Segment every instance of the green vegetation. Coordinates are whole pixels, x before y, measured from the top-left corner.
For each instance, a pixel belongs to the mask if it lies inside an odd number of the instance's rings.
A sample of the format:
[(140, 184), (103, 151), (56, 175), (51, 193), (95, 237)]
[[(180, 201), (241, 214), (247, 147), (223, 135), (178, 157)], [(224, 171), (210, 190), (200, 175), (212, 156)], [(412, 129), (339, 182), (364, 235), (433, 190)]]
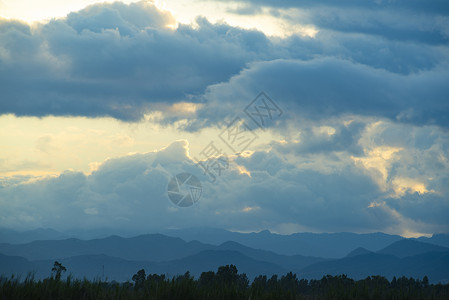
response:
[(449, 299), (449, 284), (430, 284), (426, 276), (422, 280), (403, 277), (390, 281), (381, 276), (372, 276), (362, 280), (356, 281), (343, 275), (335, 276), (328, 275), (319, 280), (297, 279), (296, 274), (290, 273), (280, 277), (274, 275), (270, 278), (262, 275), (255, 278), (251, 284), (245, 274), (239, 274), (237, 268), (233, 265), (220, 266), (216, 272), (211, 271), (202, 273), (196, 281), (188, 272), (182, 275), (169, 278), (164, 275), (152, 274), (147, 276), (144, 269), (138, 271), (132, 278), (133, 282), (120, 283), (97, 280), (93, 281), (74, 279), (70, 274), (65, 280), (61, 280), (61, 273), (67, 270), (60, 263), (55, 262), (50, 278), (36, 281), (30, 273), (24, 281), (13, 276), (10, 278), (0, 277), (0, 299), (184, 299), (315, 299), (411, 299)]

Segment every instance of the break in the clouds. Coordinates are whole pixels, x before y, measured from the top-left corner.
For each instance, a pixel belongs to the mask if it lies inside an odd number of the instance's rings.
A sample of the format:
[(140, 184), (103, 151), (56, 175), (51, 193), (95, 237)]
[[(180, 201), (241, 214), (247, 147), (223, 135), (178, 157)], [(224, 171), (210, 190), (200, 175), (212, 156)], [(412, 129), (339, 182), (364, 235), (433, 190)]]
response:
[(261, 7), (265, 7), (268, 13), (274, 15), (281, 15), (293, 23), (312, 24), (322, 29), (340, 32), (364, 34), (378, 36), (397, 41), (411, 41), (438, 45), (447, 44), (449, 35), (447, 20), (449, 9), (446, 1), (442, 0), (421, 1), (417, 0), (365, 0), (357, 1), (349, 0), (339, 1), (325, 0), (315, 1), (311, 0), (303, 1), (287, 1), (265, 0), (261, 1), (247, 0), (236, 1), (242, 4), (239, 9), (231, 10), (236, 13), (249, 15), (263, 13)]

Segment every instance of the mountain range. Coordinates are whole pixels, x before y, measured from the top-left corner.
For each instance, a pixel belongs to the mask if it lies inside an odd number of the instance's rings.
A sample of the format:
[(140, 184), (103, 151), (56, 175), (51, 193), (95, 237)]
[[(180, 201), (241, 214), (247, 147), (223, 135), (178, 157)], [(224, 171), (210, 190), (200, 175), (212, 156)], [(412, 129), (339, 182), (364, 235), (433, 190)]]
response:
[[(342, 258), (357, 247), (362, 247), (374, 252), (404, 238), (400, 236), (381, 233), (367, 233), (363, 234), (351, 233), (296, 233), (288, 235), (277, 234), (266, 230), (258, 232), (243, 233), (214, 228), (197, 228), (162, 230), (158, 232), (167, 236), (178, 237), (185, 241), (198, 241), (206, 244), (219, 245), (228, 241), (234, 241), (252, 248), (267, 250), (286, 255), (293, 255), (298, 254), (306, 256), (316, 256), (330, 258)], [(84, 240), (92, 240), (106, 238), (115, 234), (124, 237), (133, 237), (145, 234), (141, 232), (132, 232), (121, 229), (72, 230), (61, 232), (47, 228), (42, 228), (29, 231), (19, 231), (0, 228), (0, 243), (18, 244), (41, 240), (59, 240), (73, 238)], [(416, 239), (410, 239), (445, 247), (449, 247), (449, 234), (435, 234), (430, 237), (420, 237)]]
[[(144, 268), (147, 273), (166, 274), (170, 276), (188, 272), (197, 277), (204, 271), (216, 270), (221, 265), (234, 264), (251, 279), (258, 275), (281, 275), (291, 271), (303, 278), (320, 278), (324, 275), (345, 274), (355, 279), (360, 279), (372, 275), (381, 275), (389, 278), (403, 276), (421, 278), (427, 275), (431, 282), (449, 282), (449, 247), (440, 246), (447, 240), (447, 235), (438, 235), (438, 245), (432, 242), (433, 238), (419, 239), (407, 239), (397, 236), (380, 233), (366, 234), (343, 233), (325, 234), (302, 233), (286, 236), (271, 233), (267, 231), (258, 233), (240, 233), (212, 229), (201, 230), (170, 231), (163, 234), (148, 234), (131, 237), (110, 236), (102, 238), (84, 240), (77, 238), (63, 238), (63, 234), (49, 230), (37, 231), (37, 236), (45, 238), (55, 234), (59, 239), (48, 240), (44, 239), (20, 243), (6, 243), (2, 233), (0, 247), (0, 274), (8, 276), (13, 273), (24, 277), (27, 272), (33, 271), (37, 279), (49, 276), (54, 260), (60, 261), (74, 277), (98, 278), (121, 281), (130, 280), (137, 270)], [(22, 236), (32, 237), (32, 233), (27, 233)], [(312, 253), (316, 255), (303, 255)], [(192, 238), (198, 237), (199, 241)]]

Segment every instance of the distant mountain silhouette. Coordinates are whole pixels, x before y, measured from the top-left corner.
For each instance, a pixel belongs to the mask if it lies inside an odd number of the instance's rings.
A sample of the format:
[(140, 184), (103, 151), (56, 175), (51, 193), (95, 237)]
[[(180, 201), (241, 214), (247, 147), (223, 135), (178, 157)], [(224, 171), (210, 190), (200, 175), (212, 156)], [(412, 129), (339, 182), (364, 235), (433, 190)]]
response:
[(15, 230), (7, 229), (0, 229), (0, 243), (9, 243), (13, 244), (26, 243), (33, 241), (40, 240), (53, 240), (66, 239), (70, 237), (70, 235), (62, 233), (52, 229), (46, 228), (40, 228), (38, 229), (21, 232)]
[(319, 278), (327, 274), (335, 275), (345, 274), (356, 279), (360, 279), (370, 275), (382, 275), (391, 279), (394, 276), (422, 277), (427, 275), (432, 282), (449, 282), (449, 249), (442, 247), (413, 240), (404, 239), (393, 243), (375, 253), (361, 247), (357, 247), (342, 259), (328, 259), (296, 255), (288, 256), (269, 251), (248, 247), (235, 242), (226, 242), (217, 246), (201, 243), (196, 241), (186, 242), (181, 239), (158, 234), (151, 234), (128, 238), (114, 236), (86, 241), (75, 239), (51, 241), (37, 241), (20, 245), (0, 244), (0, 274), (9, 275), (13, 273), (25, 277), (27, 272), (34, 271), (38, 278), (48, 277), (54, 260), (62, 262), (75, 277), (102, 278), (104, 269), (104, 277), (120, 281), (129, 280), (136, 271), (143, 268), (149, 273), (153, 273), (173, 275), (182, 274), (189, 270), (192, 275), (199, 276), (203, 271), (216, 270), (220, 265), (235, 264), (241, 272), (246, 273), (250, 279), (257, 275), (285, 274), (290, 271), (297, 273), (299, 277), (312, 278)]
[(35, 241), (30, 243), (13, 245), (9, 244), (0, 244), (0, 253), (11, 255), (18, 255), (26, 258), (30, 260), (40, 260), (56, 258), (60, 259), (70, 257), (82, 255), (87, 255), (104, 254), (113, 257), (117, 257), (129, 260), (156, 261), (163, 261), (176, 259), (194, 254), (205, 250), (214, 248), (214, 246), (201, 243), (196, 241), (186, 242), (179, 238), (170, 237), (159, 234), (150, 234), (129, 238), (124, 238), (116, 236), (112, 236), (107, 238), (90, 240), (86, 241), (72, 238), (64, 240), (40, 241)]
[(429, 237), (422, 237), (416, 239), (419, 241), (429, 243), (445, 247), (449, 247), (449, 234), (435, 234), (431, 236), (433, 237), (427, 238)]
[(364, 278), (371, 275), (378, 275), (382, 274), (389, 275), (389, 268), (397, 262), (398, 258), (393, 256), (374, 253), (367, 253), (369, 254), (361, 255), (351, 256), (340, 259), (318, 263), (308, 266), (301, 270), (300, 275), (307, 278), (318, 278), (324, 274), (336, 275), (341, 274), (345, 274), (352, 278)]
[[(66, 258), (59, 260), (68, 270), (66, 276), (70, 274), (78, 278), (99, 279), (103, 279), (103, 270), (105, 279), (120, 281), (131, 281), (132, 275), (142, 268), (149, 274), (151, 273), (164, 274), (171, 276), (183, 274), (187, 271), (192, 275), (198, 278), (202, 272), (209, 271), (216, 271), (219, 266), (230, 264), (235, 264), (238, 268), (240, 273), (246, 273), (250, 279), (260, 274), (272, 275), (273, 274), (284, 274), (288, 272), (278, 265), (263, 261), (259, 261), (251, 258), (237, 251), (223, 250), (206, 250), (185, 258), (163, 262), (154, 262), (129, 260), (103, 255), (83, 255)], [(8, 276), (12, 274), (21, 274), (23, 279), (28, 272), (34, 272), (36, 279), (40, 279), (50, 276), (54, 260), (44, 260), (30, 261), (21, 257), (0, 255), (0, 274)]]
[(85, 241), (71, 238), (71, 239), (51, 241), (37, 241), (29, 243), (16, 245), (4, 244), (0, 244), (0, 252), (9, 255), (18, 255), (31, 260), (63, 259), (66, 258), (87, 255), (103, 255), (120, 258), (125, 260), (158, 262), (167, 261), (178, 259), (196, 254), (206, 250), (228, 251), (227, 250), (237, 251), (253, 259), (264, 261), (270, 263), (275, 263), (280, 266), (291, 270), (295, 270), (316, 262), (323, 261), (323, 258), (311, 257), (307, 257), (299, 255), (290, 256), (280, 255), (269, 251), (253, 249), (234, 242), (227, 242), (219, 246), (215, 246), (201, 243), (196, 241), (186, 242), (179, 238), (174, 238), (159, 234), (152, 234), (150, 235), (143, 235), (131, 238), (125, 238), (114, 236), (102, 239), (98, 239)]
[(390, 279), (394, 276), (402, 276), (422, 278), (427, 275), (432, 282), (449, 282), (449, 248), (439, 246), (421, 242), (410, 239), (402, 239), (374, 253), (362, 248), (358, 248), (350, 252), (345, 258), (329, 261), (320, 262), (306, 267), (300, 271), (300, 275), (309, 278), (315, 278), (323, 274), (337, 275), (343, 273), (354, 279), (361, 279), (371, 275), (380, 275), (385, 276)]
[[(127, 260), (115, 257), (111, 257), (106, 255), (81, 255), (58, 260), (68, 269), (66, 276), (70, 274), (77, 278), (87, 278), (91, 280), (97, 279), (114, 280), (122, 282), (127, 281), (131, 281), (132, 275), (136, 273), (136, 271), (143, 268), (147, 270), (154, 270), (161, 271), (157, 268), (155, 263), (144, 261), (139, 261)], [(41, 260), (31, 262), (35, 268), (38, 278), (44, 278), (49, 276), (54, 260)]]
[[(83, 255), (58, 260), (68, 269), (67, 274), (63, 274), (63, 278), (69, 274), (77, 278), (86, 278), (91, 280), (96, 279), (105, 279), (121, 281), (131, 281), (132, 276), (138, 270), (144, 268), (148, 270), (160, 271), (162, 269), (156, 267), (156, 264), (149, 262), (130, 261), (119, 258), (116, 258), (104, 255)], [(23, 280), (28, 273), (33, 273), (36, 279), (41, 279), (49, 277), (53, 266), (54, 260), (44, 260), (30, 261), (24, 258), (15, 256), (8, 256), (0, 254), (0, 275), (9, 276), (13, 274), (21, 276)]]
[(26, 259), (22, 257), (18, 256), (10, 256), (2, 254), (0, 254), (0, 275), (10, 276), (13, 274), (17, 276), (18, 275), (24, 275), (21, 277), (24, 277), (28, 272), (32, 271), (34, 267), (32, 263)]
[(344, 257), (349, 252), (358, 247), (363, 247), (374, 252), (379, 250), (387, 246), (396, 241), (403, 239), (401, 236), (378, 233), (359, 234), (351, 233), (297, 233), (289, 235), (283, 235), (272, 233), (266, 230), (256, 233), (246, 233), (230, 232), (222, 229), (200, 228), (192, 228), (188, 229), (182, 229), (165, 231), (166, 234), (179, 237), (187, 241), (197, 240), (204, 243), (219, 245), (227, 241), (234, 241), (246, 246), (257, 249), (261, 249), (270, 251), (285, 255), (297, 255), (321, 257), (336, 258)]
[(12, 229), (0, 228), (0, 243), (20, 244), (27, 243), (39, 240), (57, 240), (73, 238), (84, 240), (99, 239), (105, 238), (114, 235), (118, 235), (124, 237), (132, 237), (148, 233), (137, 232), (123, 229), (86, 229), (70, 230), (62, 232), (49, 228), (40, 228), (31, 230), (23, 231), (14, 230)]
[[(188, 229), (166, 230), (160, 232), (168, 236), (178, 237), (186, 241), (198, 241), (204, 244), (219, 245), (228, 241), (233, 241), (251, 248), (265, 250), (284, 255), (297, 255), (334, 258), (339, 258), (343, 257), (356, 248), (361, 247), (374, 252), (378, 251), (395, 242), (404, 239), (400, 236), (377, 233), (360, 234), (348, 233), (299, 233), (288, 235), (274, 234), (267, 230), (256, 233), (242, 233), (213, 228), (186, 228)], [(132, 237), (137, 235), (125, 230), (119, 229), (115, 230), (107, 229), (83, 230), (73, 230), (62, 233), (51, 229), (39, 229), (21, 232), (9, 229), (0, 228), (0, 243), (18, 244), (27, 243), (38, 240), (57, 240), (75, 238), (83, 240), (102, 239), (111, 236), (110, 232), (119, 232), (122, 237)], [(441, 246), (449, 247), (449, 234), (435, 234), (431, 237), (421, 237), (414, 240)]]
[(218, 250), (230, 250), (237, 251), (245, 255), (254, 259), (276, 264), (282, 267), (286, 270), (291, 271), (298, 270), (308, 265), (322, 261), (327, 260), (323, 258), (313, 257), (308, 257), (300, 255), (286, 256), (288, 255), (281, 255), (270, 251), (255, 249), (242, 245), (236, 242), (229, 241), (222, 244), (217, 247)]
[(401, 258), (395, 256), (376, 253), (372, 253), (347, 257), (331, 261), (322, 262), (308, 266), (298, 273), (299, 276), (307, 278), (318, 278), (325, 274), (336, 275), (341, 274), (345, 274), (354, 279), (362, 279), (372, 275), (383, 275), (391, 280), (394, 276), (399, 277), (404, 276), (408, 277), (421, 278), (427, 275), (431, 282), (438, 282), (449, 283), (449, 252), (430, 252), (427, 253)]
[(181, 274), (188, 270), (193, 276), (200, 276), (203, 271), (216, 271), (218, 267), (229, 264), (233, 264), (237, 266), (240, 273), (246, 273), (251, 280), (256, 276), (262, 274), (268, 275), (277, 274), (283, 274), (287, 272), (286, 270), (278, 265), (264, 261), (256, 260), (237, 251), (225, 250), (208, 250), (185, 258), (160, 264), (173, 275), (178, 273)]
[(364, 255), (368, 254), (373, 253), (373, 252), (366, 249), (362, 247), (358, 247), (346, 255), (346, 257), (351, 257), (355, 256)]
[(408, 239), (403, 239), (392, 244), (377, 252), (380, 254), (393, 255), (397, 257), (402, 258), (430, 252), (449, 252), (449, 248), (439, 246)]

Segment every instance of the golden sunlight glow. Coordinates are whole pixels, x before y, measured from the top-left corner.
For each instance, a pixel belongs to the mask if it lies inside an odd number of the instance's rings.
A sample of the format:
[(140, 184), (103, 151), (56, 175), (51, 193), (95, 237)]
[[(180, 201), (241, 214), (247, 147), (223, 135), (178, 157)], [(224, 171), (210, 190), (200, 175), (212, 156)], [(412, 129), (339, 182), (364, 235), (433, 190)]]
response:
[(412, 238), (427, 237), (431, 237), (432, 235), (433, 234), (418, 232), (407, 229), (404, 229), (400, 235), (406, 238)]
[[(206, 128), (198, 132), (191, 133), (178, 130), (176, 125), (164, 126), (157, 123), (162, 117), (162, 113), (153, 113), (140, 122), (128, 123), (109, 118), (61, 117), (18, 117), (11, 115), (0, 115), (0, 177), (21, 176), (47, 176), (59, 174), (65, 170), (71, 169), (89, 174), (97, 169), (106, 159), (111, 158), (125, 156), (131, 153), (146, 153), (164, 148), (178, 140), (185, 140), (187, 144), (187, 155), (194, 157), (198, 155), (210, 141), (218, 141), (218, 135), (222, 129), (218, 128)], [(238, 154), (243, 157), (249, 157), (254, 153), (254, 149), (266, 148), (270, 140), (280, 138), (270, 131), (257, 132), (259, 137), (252, 146), (253, 148)], [(187, 104), (174, 105), (175, 110), (191, 113), (197, 109), (196, 105)], [(238, 171), (249, 176), (243, 168)], [(226, 145), (220, 145), (224, 151)], [(227, 153), (232, 158), (235, 154)]]
[(343, 123), (345, 127), (347, 127), (352, 123), (355, 121), (352, 119), (349, 120), (343, 122)]
[(249, 177), (251, 177), (251, 174), (244, 166), (238, 165), (236, 167), (239, 172), (239, 174), (243, 175), (244, 174), (248, 176)]
[(204, 105), (202, 104), (187, 102), (180, 102), (172, 105), (172, 106), (167, 110), (173, 114), (178, 115), (194, 114), (198, 110)]
[(87, 173), (97, 169), (100, 163), (110, 157), (124, 156), (131, 152), (144, 153), (163, 148), (174, 141), (188, 136), (192, 136), (192, 140), (198, 143), (200, 139), (188, 134), (178, 132), (172, 127), (162, 127), (157, 124), (149, 122), (133, 123), (126, 123), (110, 118), (100, 118), (92, 119), (81, 117), (46, 117), (42, 118), (28, 117), (16, 117), (12, 115), (2, 115), (0, 119), (0, 139), (1, 143), (0, 162), (1, 166), (0, 176), (25, 175), (33, 175), (38, 176), (59, 173), (70, 168)]
[(282, 29), (283, 27), (284, 36), (287, 36), (297, 34), (302, 36), (305, 37), (315, 38), (315, 37), (319, 32), (319, 30), (315, 27), (311, 25), (306, 25), (294, 24), (296, 25), (288, 24), (283, 24)]
[(357, 164), (361, 166), (367, 170), (372, 176), (383, 190), (387, 189), (386, 183), (388, 178), (388, 170), (395, 158), (395, 154), (402, 150), (403, 148), (396, 147), (380, 146), (382, 147), (377, 147), (369, 151), (365, 157), (357, 157), (351, 156), (351, 159)]
[(369, 206), (367, 207), (370, 208), (381, 207), (385, 205), (386, 204), (383, 200), (382, 202), (371, 202)]
[(393, 187), (397, 197), (403, 196), (406, 192), (413, 193), (418, 192), (416, 193), (422, 194), (432, 192), (434, 191), (428, 191), (425, 185), (425, 184), (415, 179), (409, 178), (396, 178), (392, 181)]
[[(62, 1), (58, 0), (42, 0), (38, 1), (20, 0), (2, 0), (0, 3), (0, 16), (9, 19), (16, 19), (31, 23), (34, 22), (40, 22), (49, 20), (55, 18), (65, 17), (68, 13), (80, 10), (89, 5), (106, 2), (107, 1), (95, 0), (66, 0)], [(122, 2), (127, 3), (138, 2), (137, 0), (122, 0)]]
[(56, 176), (60, 174), (60, 172), (49, 171), (33, 170), (24, 170), (22, 171), (1, 171), (0, 174), (0, 178), (10, 177), (21, 176), (31, 176), (37, 178), (47, 177), (52, 176)]
[(167, 5), (167, 1), (163, 0), (154, 0), (153, 2), (156, 7), (160, 10), (167, 11), (171, 13), (173, 15), (176, 13)]
[(231, 12), (240, 9), (241, 5), (234, 2), (204, 1), (192, 1), (187, 6), (184, 0), (156, 0), (155, 5), (159, 8), (170, 12), (179, 23), (189, 24), (195, 28), (196, 24), (195, 19), (199, 16), (205, 16), (210, 22), (215, 23), (219, 22), (246, 29), (255, 29), (261, 31), (268, 36), (285, 37), (292, 35), (299, 35), (305, 37), (315, 37), (319, 30), (312, 25), (292, 24), (280, 17), (272, 16), (269, 8), (259, 7), (259, 12), (248, 15), (235, 13)]
[(260, 207), (258, 206), (250, 207), (248, 206), (244, 208), (243, 207), (242, 212), (249, 212), (260, 209)]
[[(195, 19), (199, 16), (205, 16), (211, 23), (224, 22), (232, 26), (248, 29), (255, 29), (261, 31), (268, 36), (279, 37), (285, 37), (293, 35), (314, 38), (319, 31), (315, 26), (308, 24), (293, 23), (281, 17), (272, 15), (270, 9), (263, 7), (259, 7), (259, 12), (247, 15), (232, 12), (239, 8), (239, 4), (233, 2), (203, 1), (192, 1), (187, 4), (184, 0), (157, 0), (148, 2), (153, 2), (158, 9), (169, 12), (174, 16), (176, 21), (172, 24), (166, 25), (167, 29), (177, 30), (179, 23), (188, 24), (195, 26)], [(61, 18), (74, 11), (78, 11), (89, 5), (107, 2), (99, 0), (66, 0), (62, 1), (54, 0), (30, 1), (26, 0), (2, 0), (0, 3), (0, 16), (9, 19), (18, 19), (29, 23), (36, 22), (46, 22), (53, 18)], [(127, 4), (138, 2), (141, 0), (119, 0)]]
[(416, 221), (412, 219), (408, 218), (404, 216), (395, 209), (391, 207), (384, 201), (378, 202), (372, 202), (369, 206), (369, 208), (374, 209), (379, 209), (383, 211), (388, 214), (396, 220), (397, 224), (385, 230), (385, 233), (398, 234), (402, 236), (407, 238), (411, 238), (423, 236), (431, 236), (431, 235), (414, 230), (413, 228), (422, 228), (424, 224), (420, 221)]
[(336, 132), (335, 128), (334, 128), (330, 126), (319, 126), (321, 127), (317, 127), (313, 128), (313, 132), (316, 134), (322, 135), (326, 135), (331, 136), (335, 134)]
[(165, 25), (166, 28), (172, 30), (176, 30), (178, 28), (179, 24), (177, 23), (171, 23), (173, 24), (169, 24)]
[(239, 154), (239, 155), (243, 157), (249, 157), (253, 155), (255, 151), (247, 150), (244, 151)]

